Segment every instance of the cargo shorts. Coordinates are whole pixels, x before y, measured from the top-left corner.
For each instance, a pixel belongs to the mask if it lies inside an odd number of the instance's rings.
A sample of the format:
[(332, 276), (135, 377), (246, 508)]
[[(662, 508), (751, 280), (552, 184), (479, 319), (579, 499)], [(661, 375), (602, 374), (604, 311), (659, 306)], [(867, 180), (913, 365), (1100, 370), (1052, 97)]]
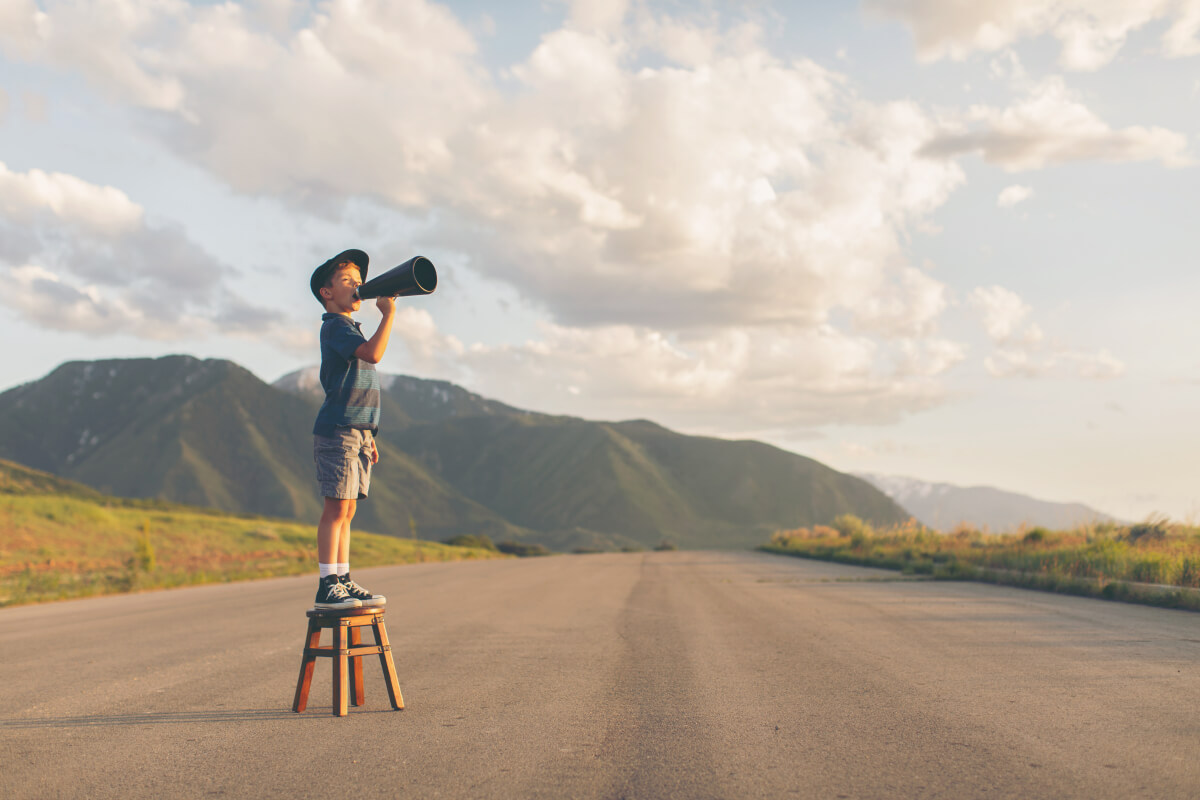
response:
[(333, 437), (314, 435), (314, 460), (316, 464), (317, 478), (322, 496), (339, 499), (362, 499), (367, 497), (371, 475), (374, 438), (370, 431), (345, 427), (338, 427)]

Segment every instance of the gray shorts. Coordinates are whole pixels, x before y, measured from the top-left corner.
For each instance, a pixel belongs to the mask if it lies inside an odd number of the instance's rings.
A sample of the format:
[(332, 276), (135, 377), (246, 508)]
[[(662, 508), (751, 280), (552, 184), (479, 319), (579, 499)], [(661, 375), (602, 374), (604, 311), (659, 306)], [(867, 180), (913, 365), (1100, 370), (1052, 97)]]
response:
[(333, 438), (314, 434), (314, 459), (316, 464), (317, 478), (322, 496), (339, 499), (362, 499), (367, 497), (372, 467), (371, 455), (374, 441), (370, 431), (351, 428), (338, 427)]

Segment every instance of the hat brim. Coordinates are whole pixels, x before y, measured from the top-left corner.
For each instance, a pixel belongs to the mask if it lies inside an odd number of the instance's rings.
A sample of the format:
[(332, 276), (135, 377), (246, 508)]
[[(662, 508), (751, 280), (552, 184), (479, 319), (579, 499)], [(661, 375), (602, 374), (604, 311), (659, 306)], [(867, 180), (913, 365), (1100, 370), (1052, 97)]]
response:
[(358, 249), (348, 249), (331, 258), (318, 267), (313, 273), (310, 279), (310, 289), (317, 300), (323, 302), (319, 289), (324, 286), (331, 271), (335, 268), (337, 264), (349, 261), (359, 268), (361, 280), (365, 282), (367, 277), (369, 258), (366, 252)]

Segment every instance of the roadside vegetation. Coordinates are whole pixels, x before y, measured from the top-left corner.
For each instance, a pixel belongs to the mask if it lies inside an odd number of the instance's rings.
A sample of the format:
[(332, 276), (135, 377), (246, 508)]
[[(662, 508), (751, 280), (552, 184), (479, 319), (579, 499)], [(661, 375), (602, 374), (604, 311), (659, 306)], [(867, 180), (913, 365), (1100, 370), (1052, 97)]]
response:
[(463, 534), (444, 540), (444, 544), (459, 547), (475, 548), (498, 553), (520, 557), (527, 557), (553, 555), (552, 551), (540, 544), (524, 543), (510, 540), (494, 543), (490, 537), (485, 534)]
[[(42, 487), (14, 484), (10, 475), (0, 475), (0, 606), (216, 582), (316, 573), (315, 526), (250, 515), (235, 515), (150, 501), (110, 498), (88, 491), (73, 494), (74, 488), (52, 483)], [(380, 565), (502, 557), (497, 551), (353, 532), (353, 563), (356, 568)]]
[(1200, 610), (1200, 528), (1157, 518), (1133, 525), (1099, 523), (1061, 532), (1036, 527), (1007, 534), (987, 534), (966, 526), (943, 534), (911, 520), (903, 525), (877, 529), (853, 515), (841, 515), (830, 525), (777, 531), (761, 550), (787, 555), (898, 570), (935, 579), (981, 581), (1181, 609)]

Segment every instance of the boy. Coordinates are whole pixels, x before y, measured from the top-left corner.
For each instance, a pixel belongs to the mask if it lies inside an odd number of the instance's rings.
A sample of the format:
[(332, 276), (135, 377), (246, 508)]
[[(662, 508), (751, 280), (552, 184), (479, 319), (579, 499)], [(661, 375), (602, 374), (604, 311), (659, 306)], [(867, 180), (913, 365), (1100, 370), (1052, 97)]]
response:
[(367, 497), (372, 466), (380, 459), (374, 436), (378, 429), (380, 385), (375, 367), (385, 352), (394, 319), (395, 303), (389, 296), (375, 300), (383, 318), (376, 332), (369, 340), (361, 334), (361, 324), (353, 321), (350, 314), (362, 307), (356, 289), (367, 277), (368, 258), (365, 252), (351, 248), (330, 259), (315, 270), (310, 281), (311, 291), (325, 309), (320, 337), (322, 361), (319, 379), (327, 395), (314, 423), (314, 456), (324, 507), (318, 530), (319, 583), (314, 608), (335, 609), (384, 606), (387, 599), (365, 589), (351, 579), (349, 571), (350, 523), (355, 513), (357, 500)]

